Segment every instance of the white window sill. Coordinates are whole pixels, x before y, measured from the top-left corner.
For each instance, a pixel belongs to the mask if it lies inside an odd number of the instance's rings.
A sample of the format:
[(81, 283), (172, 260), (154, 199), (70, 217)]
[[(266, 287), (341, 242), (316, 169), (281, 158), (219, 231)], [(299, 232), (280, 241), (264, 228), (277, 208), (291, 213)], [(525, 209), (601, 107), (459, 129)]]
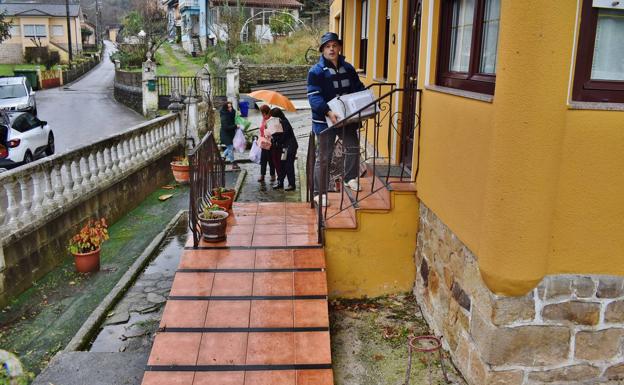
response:
[(613, 111), (624, 111), (624, 103), (612, 103), (592, 102), (588, 102), (570, 101), (568, 104), (568, 109), (573, 110), (590, 110)]
[(440, 86), (436, 85), (427, 85), (424, 89), (432, 91), (471, 99), (485, 102), (492, 103), (494, 98), (493, 95), (479, 93), (458, 89), (447, 87)]

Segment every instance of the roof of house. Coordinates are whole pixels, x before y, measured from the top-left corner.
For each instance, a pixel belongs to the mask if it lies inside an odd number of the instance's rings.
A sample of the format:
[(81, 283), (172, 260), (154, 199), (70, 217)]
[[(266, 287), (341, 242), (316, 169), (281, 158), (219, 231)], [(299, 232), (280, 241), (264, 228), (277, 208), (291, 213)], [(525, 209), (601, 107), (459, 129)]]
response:
[[(63, 4), (48, 4), (26, 3), (2, 3), (0, 6), (0, 12), (6, 13), (7, 16), (37, 16), (60, 17), (66, 17), (66, 6)], [(80, 5), (76, 4), (69, 4), (70, 17), (78, 17), (80, 14)]]
[[(296, 0), (247, 0), (243, 3), (245, 7), (259, 7), (279, 9), (282, 8), (299, 8), (303, 7), (303, 4)], [(237, 0), (212, 0), (213, 5), (221, 5), (228, 1), (228, 5), (233, 6), (237, 5)]]

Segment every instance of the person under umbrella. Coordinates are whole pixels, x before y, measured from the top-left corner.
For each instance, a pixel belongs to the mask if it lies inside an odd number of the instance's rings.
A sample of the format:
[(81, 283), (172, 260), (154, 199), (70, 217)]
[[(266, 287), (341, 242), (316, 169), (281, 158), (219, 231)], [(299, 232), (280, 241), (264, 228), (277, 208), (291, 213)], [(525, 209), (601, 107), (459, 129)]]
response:
[[(298, 144), (292, 126), (280, 108), (274, 108), (269, 112), (273, 118), (278, 118), (284, 132), (273, 135), (274, 146), (272, 147), (273, 161), (278, 172), (278, 179), (276, 183), (273, 187), (275, 189), (283, 189), (286, 191), (292, 191), (296, 189), (295, 172), (294, 164), (298, 148)], [(288, 187), (284, 188), (284, 180), (288, 178)], [(279, 167), (276, 166), (279, 161)]]

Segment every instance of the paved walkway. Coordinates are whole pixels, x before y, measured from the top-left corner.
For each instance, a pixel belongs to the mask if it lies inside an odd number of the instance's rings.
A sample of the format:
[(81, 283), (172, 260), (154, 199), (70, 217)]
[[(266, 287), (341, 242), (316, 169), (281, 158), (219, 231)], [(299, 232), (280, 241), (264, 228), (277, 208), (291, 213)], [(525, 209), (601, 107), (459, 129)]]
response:
[(181, 259), (160, 326), (160, 330), (155, 339), (142, 385), (206, 385), (210, 384), (229, 385), (273, 384), (278, 385), (333, 385), (329, 329), (324, 253), (317, 241), (314, 211), (305, 203), (273, 203), (235, 203), (233, 213), (228, 220), (228, 240), (220, 243), (201, 243), (198, 249), (187, 246)]

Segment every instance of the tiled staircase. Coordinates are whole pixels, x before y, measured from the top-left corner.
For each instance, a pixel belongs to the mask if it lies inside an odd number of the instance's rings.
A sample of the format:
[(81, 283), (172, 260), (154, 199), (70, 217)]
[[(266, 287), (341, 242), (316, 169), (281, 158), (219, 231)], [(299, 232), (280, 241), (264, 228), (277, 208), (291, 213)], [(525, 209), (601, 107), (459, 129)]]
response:
[(202, 243), (194, 250), (188, 242), (180, 262), (158, 332), (153, 345), (142, 385), (259, 385), (263, 384), (296, 385), (333, 385), (324, 252), (317, 240), (315, 212), (306, 204), (288, 203), (244, 203), (234, 205), (233, 213), (228, 219), (228, 239), (220, 243)]
[(330, 204), (327, 208), (324, 235), (329, 291), (329, 296), (352, 297), (375, 296), (411, 290), (415, 277), (415, 266), (413, 260), (416, 244), (416, 235), (418, 231), (418, 202), (415, 184), (400, 178), (377, 174), (369, 167), (364, 177), (360, 178), (361, 191), (357, 193), (344, 187), (341, 192), (333, 192), (328, 194)]

